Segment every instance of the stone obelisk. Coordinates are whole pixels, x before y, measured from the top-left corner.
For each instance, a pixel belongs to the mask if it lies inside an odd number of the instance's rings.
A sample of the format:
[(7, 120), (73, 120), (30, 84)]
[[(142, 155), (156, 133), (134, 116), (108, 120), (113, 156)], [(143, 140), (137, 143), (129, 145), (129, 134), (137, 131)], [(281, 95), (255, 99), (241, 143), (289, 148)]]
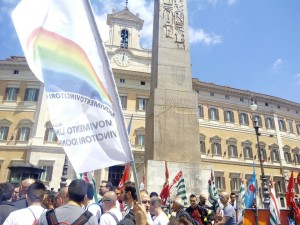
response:
[(150, 97), (147, 104), (146, 119), (146, 138), (145, 155), (146, 160), (165, 160), (173, 162), (200, 163), (199, 129), (197, 117), (197, 95), (193, 91), (192, 84), (189, 43), (188, 28), (187, 5), (187, 0), (155, 0), (154, 7), (153, 37), (152, 56), (151, 89)]

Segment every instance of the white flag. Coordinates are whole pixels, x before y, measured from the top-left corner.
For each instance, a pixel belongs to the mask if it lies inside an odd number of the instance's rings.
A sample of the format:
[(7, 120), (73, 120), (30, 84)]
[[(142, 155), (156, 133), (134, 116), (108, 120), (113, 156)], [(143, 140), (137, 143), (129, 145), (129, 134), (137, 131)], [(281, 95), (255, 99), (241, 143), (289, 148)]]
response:
[(60, 142), (77, 173), (85, 172), (129, 162), (133, 160), (132, 154), (117, 91), (103, 43), (98, 41), (94, 35), (99, 35), (93, 23), (94, 19), (87, 0), (74, 0), (70, 1), (54, 0), (22, 0), (13, 12), (12, 18), (29, 66), (38, 79), (44, 82), (51, 122)]

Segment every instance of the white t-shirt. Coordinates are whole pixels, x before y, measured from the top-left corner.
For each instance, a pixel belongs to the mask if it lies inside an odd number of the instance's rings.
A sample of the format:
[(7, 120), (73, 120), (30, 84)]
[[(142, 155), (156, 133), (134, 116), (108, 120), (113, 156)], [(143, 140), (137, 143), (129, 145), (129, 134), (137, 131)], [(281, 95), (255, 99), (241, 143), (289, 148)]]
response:
[(32, 225), (36, 219), (37, 222), (39, 218), (44, 212), (48, 211), (47, 210), (40, 206), (29, 206), (29, 207), (11, 212), (10, 214), (4, 222), (3, 225)]
[(86, 210), (87, 210), (93, 214), (97, 219), (97, 221), (100, 221), (101, 213), (101, 209), (98, 203), (92, 202), (91, 203), (87, 205)]
[[(104, 213), (101, 218), (100, 221), (100, 225), (116, 225), (117, 223), (116, 221), (113, 217), (113, 216), (108, 213)], [(117, 217), (118, 221), (121, 221), (122, 219), (122, 214), (119, 209), (115, 208), (113, 208), (108, 211), (109, 212), (113, 214)]]
[(167, 225), (169, 224), (169, 220), (166, 214), (164, 213), (162, 213), (156, 217), (152, 218), (154, 219), (154, 225)]

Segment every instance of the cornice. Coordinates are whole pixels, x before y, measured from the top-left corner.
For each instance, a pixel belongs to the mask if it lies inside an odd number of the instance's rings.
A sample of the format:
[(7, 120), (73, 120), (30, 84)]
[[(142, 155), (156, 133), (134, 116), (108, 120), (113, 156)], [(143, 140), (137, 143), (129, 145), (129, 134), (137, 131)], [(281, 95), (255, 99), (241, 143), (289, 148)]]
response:
[(121, 78), (122, 77), (134, 79), (145, 79), (150, 81), (151, 77), (151, 73), (142, 72), (129, 70), (113, 69), (113, 73), (115, 77)]

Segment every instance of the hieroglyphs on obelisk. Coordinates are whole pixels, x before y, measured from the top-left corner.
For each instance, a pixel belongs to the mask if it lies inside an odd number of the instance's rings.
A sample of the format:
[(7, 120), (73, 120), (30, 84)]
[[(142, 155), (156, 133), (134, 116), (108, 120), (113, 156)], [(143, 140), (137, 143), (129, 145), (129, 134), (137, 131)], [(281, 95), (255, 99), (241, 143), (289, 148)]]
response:
[(152, 54), (151, 92), (149, 100), (147, 104), (146, 119), (146, 139), (145, 154), (146, 160), (165, 160), (175, 162), (187, 162), (200, 163), (199, 130), (197, 116), (197, 95), (193, 91), (192, 84), (189, 43), (188, 28), (187, 5), (187, 0), (155, 0), (154, 7), (153, 39)]

